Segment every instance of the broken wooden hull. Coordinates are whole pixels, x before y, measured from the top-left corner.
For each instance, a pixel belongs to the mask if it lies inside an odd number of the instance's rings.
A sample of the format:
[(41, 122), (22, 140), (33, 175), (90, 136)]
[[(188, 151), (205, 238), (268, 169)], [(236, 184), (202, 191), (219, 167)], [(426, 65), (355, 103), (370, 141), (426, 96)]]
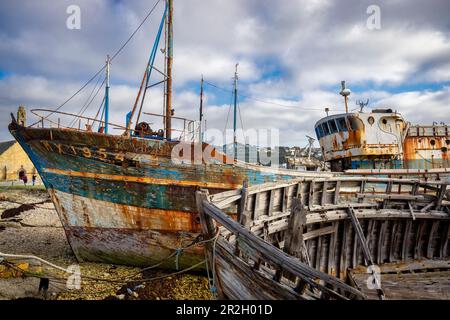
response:
[[(9, 126), (10, 131), (29, 156), (39, 173), (55, 205), (72, 249), (79, 260), (97, 261), (144, 266), (151, 265), (166, 257), (175, 250), (196, 241), (200, 229), (195, 200), (195, 191), (201, 188), (207, 188), (213, 193), (239, 187), (245, 178), (254, 184), (290, 178), (298, 173), (234, 164), (174, 164), (171, 160), (171, 151), (178, 143), (154, 139), (141, 139), (133, 137), (115, 136), (69, 129), (41, 128), (25, 128), (14, 122)], [(185, 251), (178, 257), (179, 267), (190, 266), (202, 260), (203, 251), (195, 247)], [(174, 268), (175, 264), (173, 258), (162, 267)]]
[[(305, 179), (297, 181), (270, 183), (212, 195), (199, 192), (198, 205), (200, 209), (204, 235), (217, 238), (214, 243), (207, 246), (208, 260), (214, 272), (217, 289), (222, 298), (237, 299), (287, 299), (340, 298), (334, 289), (330, 292), (310, 284), (311, 280), (337, 290), (346, 298), (389, 299), (420, 299), (429, 298), (450, 299), (449, 295), (445, 293), (450, 286), (450, 192), (446, 182), (427, 183), (411, 180), (371, 178), (337, 177), (328, 179)], [(286, 266), (289, 262), (309, 269), (307, 274), (295, 273), (293, 269)], [(358, 293), (351, 292), (339, 283), (333, 283), (324, 274), (351, 285)], [(369, 184), (385, 185), (386, 193), (375, 193)], [(372, 287), (368, 285), (376, 270), (380, 286)], [(225, 212), (237, 214), (237, 221), (231, 221)], [(355, 183), (359, 183), (358, 192), (347, 193), (355, 187)], [(408, 195), (397, 191), (410, 189)], [(408, 286), (413, 286), (417, 292), (411, 292)], [(313, 276), (311, 269), (319, 273)]]

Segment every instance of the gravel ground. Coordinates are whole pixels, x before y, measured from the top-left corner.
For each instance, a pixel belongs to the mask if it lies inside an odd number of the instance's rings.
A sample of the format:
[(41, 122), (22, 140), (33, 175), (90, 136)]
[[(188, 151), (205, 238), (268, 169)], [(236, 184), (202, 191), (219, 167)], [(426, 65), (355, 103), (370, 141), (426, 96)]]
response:
[[(183, 274), (143, 283), (138, 280), (169, 275), (165, 270), (152, 270), (143, 272), (138, 268), (95, 263), (84, 263), (78, 264), (66, 239), (65, 234), (53, 205), (45, 191), (34, 188), (19, 188), (19, 189), (0, 187), (0, 252), (18, 254), (32, 254), (64, 267), (74, 264), (80, 265), (82, 278), (80, 290), (68, 290), (66, 284), (63, 273), (50, 269), (44, 268), (45, 273), (49, 272), (54, 277), (50, 279), (47, 293), (39, 292), (40, 279), (33, 277), (11, 278), (0, 278), (0, 299), (34, 298), (45, 299), (68, 299), (72, 300), (81, 299), (96, 300), (100, 299), (139, 300), (149, 299), (154, 300), (175, 299), (179, 300), (194, 299), (211, 299), (207, 277), (197, 274)], [(126, 283), (91, 281), (86, 276), (112, 280), (128, 278), (130, 282)]]

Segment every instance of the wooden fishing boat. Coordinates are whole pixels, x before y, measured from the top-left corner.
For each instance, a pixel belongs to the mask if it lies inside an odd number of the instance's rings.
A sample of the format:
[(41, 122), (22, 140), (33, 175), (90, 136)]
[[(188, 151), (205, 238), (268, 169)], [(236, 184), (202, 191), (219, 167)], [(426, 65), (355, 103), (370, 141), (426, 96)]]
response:
[[(269, 183), (211, 195), (206, 191), (198, 191), (197, 204), (201, 213), (202, 229), (205, 237), (212, 239), (206, 247), (210, 269), (220, 298), (237, 299), (296, 299), (329, 298), (396, 299), (450, 299), (450, 191), (446, 182), (427, 182), (416, 180), (402, 179), (347, 177), (337, 177), (329, 179), (300, 179), (287, 182)], [(382, 185), (385, 189), (384, 193), (379, 191)]]
[[(128, 114), (125, 126), (109, 123), (109, 75), (110, 63), (122, 48), (106, 61), (105, 70), (105, 94), (102, 104), (95, 117), (89, 117), (82, 114), (84, 107), (76, 114), (53, 110), (36, 109), (31, 111), (40, 119), (27, 127), (24, 109), (19, 109), (17, 120), (13, 115), (9, 130), (31, 159), (49, 193), (58, 213), (70, 244), (78, 260), (86, 260), (128, 265), (147, 266), (157, 263), (178, 249), (196, 241), (200, 228), (195, 199), (195, 191), (201, 188), (207, 188), (213, 193), (240, 187), (246, 178), (250, 184), (258, 184), (270, 181), (285, 180), (294, 177), (315, 175), (330, 176), (329, 173), (304, 173), (248, 164), (218, 152), (210, 144), (199, 142), (199, 132), (195, 131), (195, 121), (173, 116), (172, 101), (172, 76), (173, 42), (172, 34), (173, 0), (165, 0), (165, 7), (158, 33), (132, 111)], [(164, 115), (141, 113), (147, 89), (153, 86), (149, 81), (152, 69), (162, 73), (153, 66), (164, 24), (166, 28), (164, 81), (165, 88)], [(178, 267), (191, 266), (203, 260), (203, 249), (195, 247), (185, 250), (178, 260)], [(159, 116), (165, 129), (153, 130), (148, 123), (140, 120), (141, 114)], [(175, 268), (175, 261), (166, 261), (161, 267)], [(60, 117), (69, 117), (69, 125), (62, 125)], [(177, 155), (183, 153), (181, 160), (173, 156)], [(174, 121), (182, 122), (179, 126)]]

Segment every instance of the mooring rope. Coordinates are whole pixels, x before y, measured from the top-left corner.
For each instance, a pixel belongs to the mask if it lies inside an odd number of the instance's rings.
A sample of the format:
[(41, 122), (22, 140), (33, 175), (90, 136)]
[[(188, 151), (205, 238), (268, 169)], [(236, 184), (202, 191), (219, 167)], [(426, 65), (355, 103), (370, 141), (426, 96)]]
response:
[[(166, 261), (174, 256), (178, 255), (186, 249), (213, 241), (219, 236), (217, 235), (211, 239), (203, 240), (199, 241), (196, 239), (190, 244), (184, 247), (177, 248), (174, 252), (158, 262), (152, 266), (146, 267), (131, 275), (125, 278), (105, 279), (107, 278), (96, 277), (85, 275), (83, 278), (94, 281), (100, 281), (116, 283), (124, 283), (129, 282), (134, 279), (138, 275), (147, 270), (155, 268), (161, 265)], [(36, 260), (42, 263), (65, 273), (72, 273), (65, 268), (60, 266), (59, 266), (39, 257), (32, 255), (10, 254), (0, 252), (0, 257), (4, 258), (17, 259)], [(165, 275), (152, 278), (136, 279), (136, 282), (146, 282), (164, 278), (172, 276), (186, 272), (196, 268), (206, 262), (206, 259), (194, 265), (170, 274)], [(63, 277), (54, 277), (54, 279), (67, 280), (67, 278)], [(25, 274), (34, 274), (20, 270)], [(6, 260), (1, 263), (7, 262)]]

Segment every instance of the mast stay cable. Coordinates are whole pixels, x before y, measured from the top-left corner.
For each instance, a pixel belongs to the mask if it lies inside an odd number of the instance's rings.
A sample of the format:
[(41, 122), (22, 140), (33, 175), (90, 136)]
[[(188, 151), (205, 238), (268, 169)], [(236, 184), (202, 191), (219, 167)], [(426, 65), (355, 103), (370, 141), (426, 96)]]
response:
[[(43, 120), (47, 118), (59, 110), (69, 102), (77, 95), (89, 85), (99, 74), (105, 70), (106, 66), (107, 65), (103, 65), (88, 81), (73, 94), (61, 104), (44, 117), (28, 126), (31, 127)], [(114, 60), (123, 50), (128, 44), (154, 11), (161, 0), (157, 0), (156, 2), (134, 31), (129, 37), (113, 55), (110, 61)]]

